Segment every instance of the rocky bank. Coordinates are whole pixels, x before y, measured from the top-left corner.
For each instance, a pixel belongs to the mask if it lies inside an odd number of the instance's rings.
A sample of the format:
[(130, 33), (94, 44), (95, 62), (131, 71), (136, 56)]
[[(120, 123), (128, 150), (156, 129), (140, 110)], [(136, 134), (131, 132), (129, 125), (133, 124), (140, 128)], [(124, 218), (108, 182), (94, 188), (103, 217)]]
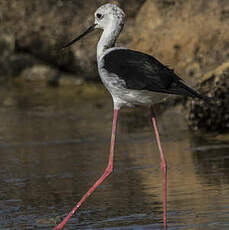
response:
[[(94, 22), (94, 11), (101, 5), (109, 1), (99, 0), (100, 1), (89, 0), (85, 1), (73, 0), (66, 1), (62, 0), (35, 0), (31, 1), (25, 0), (9, 0), (11, 1), (0, 0), (0, 17), (1, 21), (0, 34), (0, 46), (4, 53), (0, 61), (2, 69), (1, 76), (17, 76), (21, 74), (23, 70), (37, 64), (47, 69), (54, 68), (60, 72), (70, 73), (76, 75), (94, 79), (97, 77), (96, 60), (96, 46), (99, 35), (95, 34), (87, 37), (77, 45), (65, 50), (60, 49), (65, 43), (84, 31)], [(132, 25), (136, 15), (144, 0), (131, 0), (127, 2), (123, 0), (120, 4), (126, 11), (129, 19), (126, 28), (126, 33), (120, 40), (123, 45), (127, 45), (132, 37), (128, 31)]]
[[(188, 1), (178, 0), (120, 0), (119, 4), (127, 14), (127, 22), (123, 32), (117, 44), (149, 53), (173, 69), (183, 78), (196, 88), (200, 88), (200, 91), (217, 98), (217, 106), (211, 106), (196, 101), (187, 103), (189, 114), (187, 116), (192, 127), (196, 129), (201, 128), (221, 129), (228, 128), (228, 107), (229, 99), (227, 95), (228, 71), (227, 65), (229, 56), (229, 0), (192, 0)], [(0, 76), (1, 82), (10, 78), (28, 81), (35, 81), (50, 82), (55, 85), (61, 82), (70, 82), (61, 79), (73, 79), (77, 85), (86, 79), (98, 79), (96, 63), (96, 46), (100, 32), (94, 32), (95, 34), (87, 37), (76, 45), (62, 51), (61, 46), (86, 29), (94, 20), (93, 16), (95, 9), (102, 4), (115, 1), (100, 0), (96, 1), (90, 0), (85, 1), (73, 0), (35, 0), (31, 1), (23, 0), (0, 0), (0, 47), (1, 51), (0, 62)], [(220, 110), (222, 115), (217, 114), (217, 123), (214, 114)], [(224, 69), (221, 74), (217, 74), (219, 69)], [(206, 80), (207, 76), (211, 76)]]

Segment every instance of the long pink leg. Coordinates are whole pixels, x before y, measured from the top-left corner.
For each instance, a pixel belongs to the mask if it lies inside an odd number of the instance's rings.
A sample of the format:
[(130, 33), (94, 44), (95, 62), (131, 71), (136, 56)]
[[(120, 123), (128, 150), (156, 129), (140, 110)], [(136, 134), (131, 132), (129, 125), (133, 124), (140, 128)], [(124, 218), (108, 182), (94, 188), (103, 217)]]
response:
[(168, 229), (167, 228), (167, 165), (164, 153), (162, 147), (159, 133), (157, 123), (156, 117), (152, 107), (151, 106), (152, 122), (154, 127), (155, 133), (156, 138), (158, 147), (160, 152), (161, 160), (161, 167), (163, 179), (163, 212), (164, 230)]
[(119, 110), (118, 109), (114, 109), (114, 113), (113, 122), (111, 139), (110, 152), (108, 165), (104, 173), (103, 174), (95, 183), (89, 190), (81, 199), (76, 205), (73, 209), (68, 215), (58, 226), (54, 228), (54, 230), (58, 230), (63, 228), (64, 226), (71, 217), (77, 210), (81, 205), (95, 190), (112, 172), (113, 170), (113, 165), (114, 151), (115, 143), (117, 128), (118, 114)]

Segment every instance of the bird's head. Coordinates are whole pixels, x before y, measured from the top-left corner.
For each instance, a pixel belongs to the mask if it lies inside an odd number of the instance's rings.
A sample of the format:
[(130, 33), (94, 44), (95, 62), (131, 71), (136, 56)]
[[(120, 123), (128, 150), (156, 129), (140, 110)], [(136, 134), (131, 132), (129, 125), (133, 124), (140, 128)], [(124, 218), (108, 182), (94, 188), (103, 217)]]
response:
[(101, 29), (105, 30), (105, 29), (117, 27), (121, 32), (122, 26), (123, 28), (125, 18), (125, 14), (121, 8), (114, 4), (109, 3), (104, 5), (103, 5), (96, 10), (95, 15), (95, 21), (93, 25), (89, 27), (86, 31), (76, 38), (70, 42), (66, 44), (63, 48), (65, 48), (71, 46), (71, 45), (79, 40), (87, 34), (91, 32), (95, 29)]
[(108, 3), (108, 4), (103, 5), (96, 10), (95, 15), (95, 28), (104, 29), (108, 28), (106, 27), (110, 27), (113, 25), (122, 27), (124, 23), (125, 19), (125, 14), (123, 10), (119, 7), (117, 5)]

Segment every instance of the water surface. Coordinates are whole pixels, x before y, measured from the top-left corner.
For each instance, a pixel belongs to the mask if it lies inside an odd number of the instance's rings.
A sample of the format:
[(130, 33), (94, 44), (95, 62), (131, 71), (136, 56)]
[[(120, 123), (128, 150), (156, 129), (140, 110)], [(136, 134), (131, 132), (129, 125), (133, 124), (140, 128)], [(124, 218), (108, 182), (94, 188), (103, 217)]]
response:
[[(112, 117), (112, 104), (110, 96), (102, 90), (95, 96), (93, 92), (93, 87), (88, 90), (83, 90), (79, 88), (50, 89), (39, 87), (1, 88), (0, 99), (0, 193), (0, 229), (51, 229), (72, 209), (74, 205), (102, 173), (106, 166), (108, 158)], [(107, 229), (111, 230), (130, 229), (162, 229), (162, 180), (160, 168), (160, 159), (147, 109), (133, 109), (123, 110), (120, 114), (117, 143), (115, 155), (115, 171), (82, 206), (79, 211), (66, 225), (66, 229)], [(184, 114), (170, 109), (159, 116), (159, 126), (168, 163), (168, 229), (210, 230), (229, 229), (229, 136), (223, 135), (189, 132), (184, 121)]]

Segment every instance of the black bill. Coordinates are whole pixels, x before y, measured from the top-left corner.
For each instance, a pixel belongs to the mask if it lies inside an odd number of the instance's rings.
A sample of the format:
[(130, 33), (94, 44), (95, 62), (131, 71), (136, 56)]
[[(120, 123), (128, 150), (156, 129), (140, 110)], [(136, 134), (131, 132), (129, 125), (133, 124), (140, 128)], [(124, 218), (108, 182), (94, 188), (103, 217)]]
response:
[(74, 43), (76, 42), (86, 35), (94, 30), (96, 25), (98, 24), (93, 24), (93, 25), (89, 27), (86, 31), (76, 38), (70, 42), (63, 46), (63, 49), (70, 46)]

